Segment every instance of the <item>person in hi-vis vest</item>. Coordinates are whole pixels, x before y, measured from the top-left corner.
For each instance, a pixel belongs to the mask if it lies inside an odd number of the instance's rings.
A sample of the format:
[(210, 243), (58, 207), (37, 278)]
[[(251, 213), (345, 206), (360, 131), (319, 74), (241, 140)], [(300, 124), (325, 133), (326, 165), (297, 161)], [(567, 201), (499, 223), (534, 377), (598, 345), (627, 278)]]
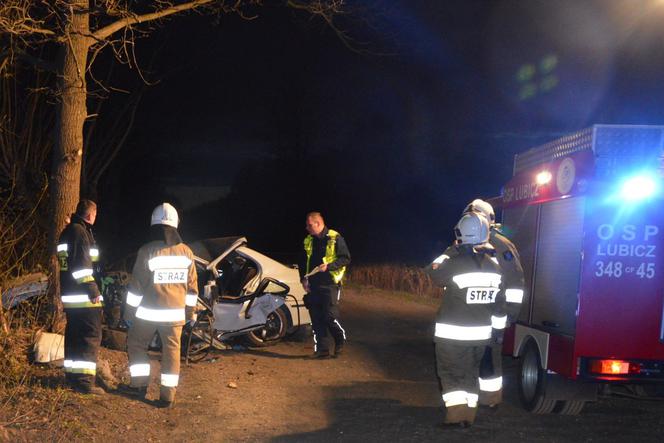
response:
[(351, 259), (349, 251), (344, 238), (336, 231), (326, 227), (322, 215), (318, 212), (310, 212), (306, 218), (306, 229), (309, 235), (305, 236), (299, 267), (300, 277), (304, 288), (307, 293), (304, 300), (311, 317), (314, 343), (314, 358), (326, 358), (330, 356), (328, 337), (329, 330), (335, 344), (334, 356), (341, 355), (346, 339), (346, 332), (340, 322), (338, 305), (340, 300), (342, 280), (347, 266)]

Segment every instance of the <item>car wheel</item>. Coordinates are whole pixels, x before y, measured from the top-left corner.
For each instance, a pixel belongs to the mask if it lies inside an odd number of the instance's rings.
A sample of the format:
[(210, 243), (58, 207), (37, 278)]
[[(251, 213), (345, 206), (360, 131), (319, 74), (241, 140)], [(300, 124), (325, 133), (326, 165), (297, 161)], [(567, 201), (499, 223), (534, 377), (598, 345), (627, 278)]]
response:
[(531, 339), (526, 343), (524, 351), (520, 359), (519, 370), (519, 395), (522, 403), (525, 409), (531, 412), (539, 414), (551, 413), (556, 405), (556, 400), (548, 399), (545, 393), (547, 372), (542, 366), (539, 350), (534, 340)]
[(214, 331), (212, 326), (213, 322), (212, 314), (208, 311), (204, 311), (198, 314), (198, 317), (193, 327), (190, 329), (183, 328), (182, 341), (182, 353), (187, 363), (191, 362), (195, 363), (204, 359), (211, 351)]
[(268, 315), (266, 323), (264, 327), (252, 331), (246, 334), (246, 340), (249, 346), (256, 347), (263, 347), (275, 344), (285, 336), (288, 329), (288, 318), (282, 306)]

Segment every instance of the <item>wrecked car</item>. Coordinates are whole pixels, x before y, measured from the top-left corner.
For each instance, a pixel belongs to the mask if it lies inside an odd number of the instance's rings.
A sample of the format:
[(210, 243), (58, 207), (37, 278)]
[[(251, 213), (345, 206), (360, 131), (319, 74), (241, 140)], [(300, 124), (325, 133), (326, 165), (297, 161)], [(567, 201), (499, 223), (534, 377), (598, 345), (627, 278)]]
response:
[[(311, 319), (303, 301), (305, 293), (301, 284), (297, 268), (287, 266), (248, 247), (246, 237), (222, 237), (199, 240), (188, 244), (194, 253), (199, 288), (196, 324), (191, 328), (183, 328), (182, 352), (187, 361), (196, 361), (204, 358), (211, 349), (228, 349), (227, 340), (237, 338), (250, 347), (263, 347), (277, 342), (287, 336), (310, 325)], [(122, 319), (129, 274), (121, 272), (113, 274), (111, 284), (106, 285), (104, 293), (106, 323), (110, 331), (106, 331), (114, 347), (122, 348), (123, 346), (112, 331), (127, 329)], [(160, 348), (157, 335), (150, 348)]]
[(213, 316), (213, 326), (218, 337), (223, 339), (240, 335), (244, 336), (251, 346), (265, 346), (279, 340), (303, 326), (311, 323), (308, 311), (304, 305), (303, 298), (305, 294), (296, 268), (284, 265), (248, 247), (246, 237), (223, 237), (196, 241), (189, 245), (194, 253), (198, 273), (199, 293), (199, 308), (210, 310)]

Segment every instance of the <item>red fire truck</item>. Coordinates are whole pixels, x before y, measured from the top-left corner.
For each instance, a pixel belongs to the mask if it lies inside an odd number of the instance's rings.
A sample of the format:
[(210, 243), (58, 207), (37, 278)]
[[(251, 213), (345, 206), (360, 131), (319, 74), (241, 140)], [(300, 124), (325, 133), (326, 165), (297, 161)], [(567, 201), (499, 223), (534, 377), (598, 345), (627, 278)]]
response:
[(527, 410), (537, 413), (577, 414), (586, 402), (595, 399), (600, 386), (613, 383), (628, 384), (663, 383), (664, 376), (664, 126), (597, 125), (519, 154), (515, 157), (513, 177), (503, 188), (501, 197), (503, 230), (518, 247), (526, 276), (526, 293), (519, 318), (505, 335), (504, 352), (519, 358), (518, 382), (521, 401)]

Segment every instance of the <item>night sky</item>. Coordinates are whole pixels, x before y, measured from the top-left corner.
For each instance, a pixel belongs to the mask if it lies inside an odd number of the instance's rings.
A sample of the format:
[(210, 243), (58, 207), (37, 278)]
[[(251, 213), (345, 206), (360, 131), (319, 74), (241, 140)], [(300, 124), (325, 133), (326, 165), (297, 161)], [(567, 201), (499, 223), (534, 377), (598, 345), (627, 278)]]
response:
[[(355, 39), (352, 51), (321, 20), (267, 3), (252, 21), (229, 15), (216, 20), (196, 14), (173, 18), (147, 38), (137, 40), (136, 51), (146, 77), (157, 84), (145, 90), (129, 140), (103, 179), (98, 194), (100, 209), (96, 235), (114, 260), (135, 251), (145, 239), (152, 207), (166, 198), (182, 209), (181, 231), (186, 241), (203, 237), (246, 235), (251, 246), (285, 261), (294, 261), (304, 235), (304, 215), (311, 210), (321, 210), (328, 224), (345, 235), (355, 261), (425, 264), (452, 240), (451, 230), (465, 204), (473, 198), (496, 196), (511, 174), (513, 154), (597, 123), (664, 124), (662, 76), (664, 65), (664, 2), (656, 0), (630, 1), (437, 1), (393, 0), (350, 3), (356, 12), (338, 23)], [(120, 73), (117, 81), (133, 91), (140, 89), (136, 71)], [(110, 102), (105, 118), (114, 111)]]

